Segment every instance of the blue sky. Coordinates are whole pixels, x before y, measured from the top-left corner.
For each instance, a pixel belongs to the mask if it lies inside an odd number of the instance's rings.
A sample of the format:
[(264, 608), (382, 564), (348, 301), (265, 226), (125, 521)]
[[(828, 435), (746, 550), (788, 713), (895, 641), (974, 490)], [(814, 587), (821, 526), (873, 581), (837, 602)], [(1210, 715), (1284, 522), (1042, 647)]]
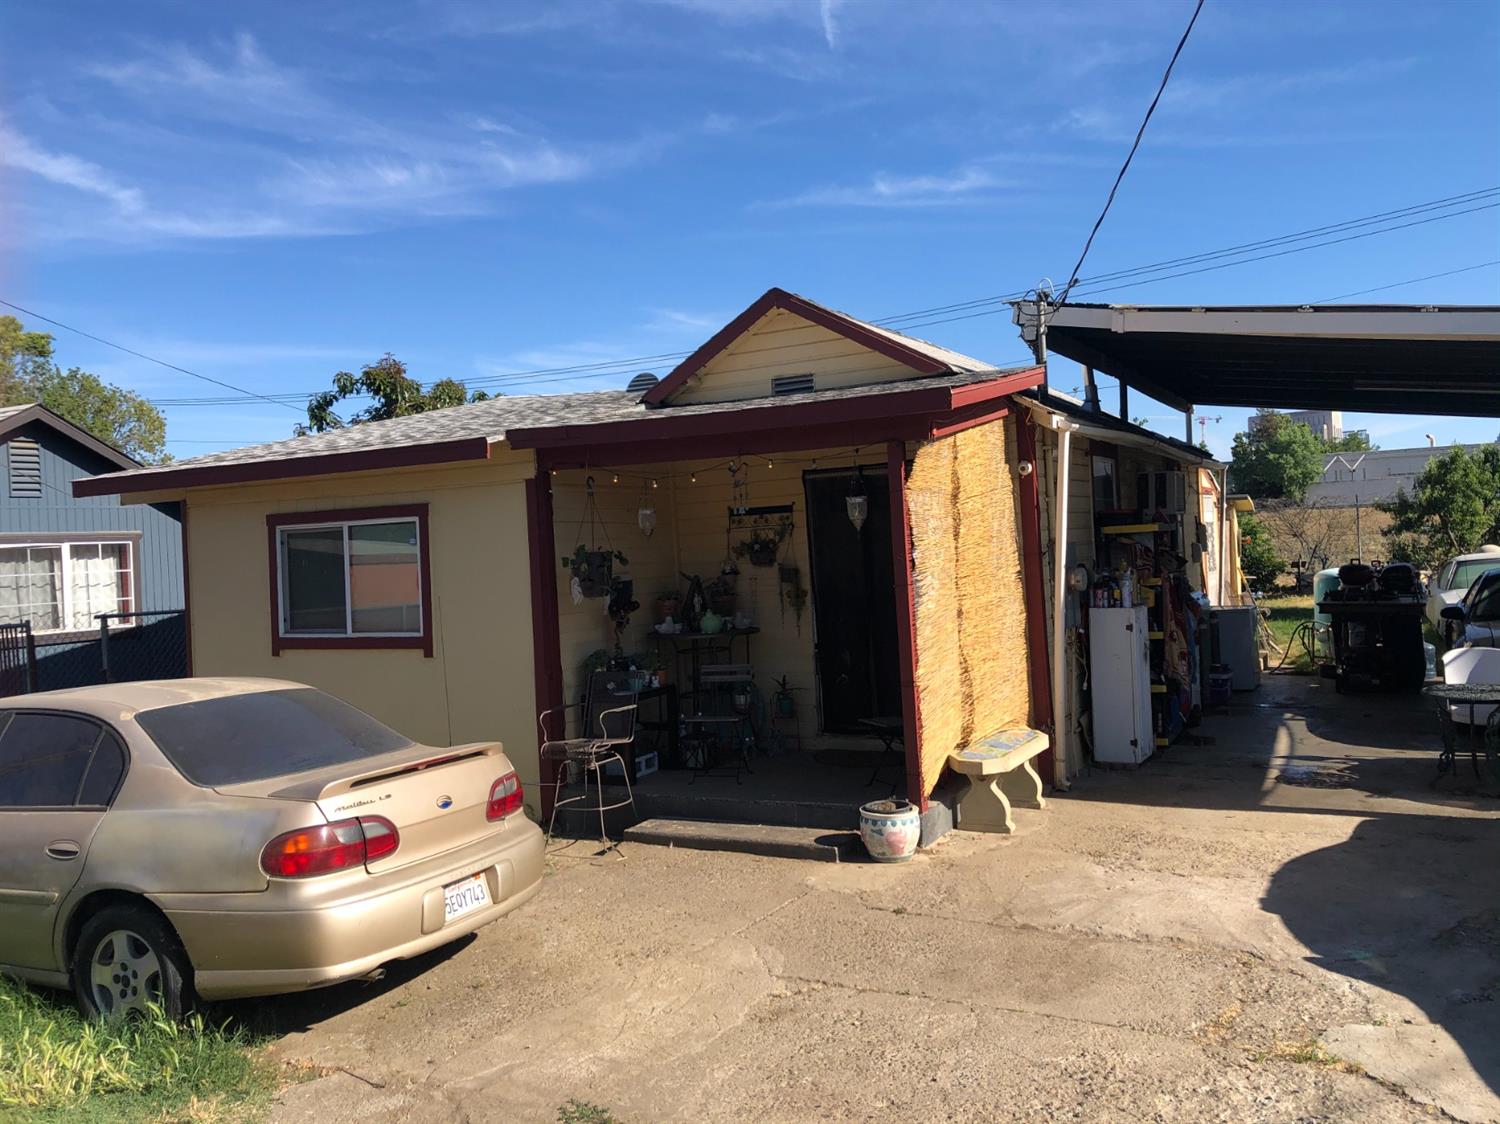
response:
[[(1013, 291), (1068, 273), (1191, 8), (1189, 0), (1047, 4), (880, 0), (590, 0), (586, 3), (208, 4), (134, 3), (8, 4), (0, 15), (0, 297), (210, 376), (267, 394), (319, 390), (338, 371), (396, 352), (418, 377), (475, 379), (690, 350), (772, 284), (871, 319)], [(1500, 184), (1500, 5), (1481, 3), (1209, 1), (1084, 272), (1085, 277), (1342, 221)], [(1079, 298), (1144, 303), (1308, 302), (1451, 270), (1466, 271), (1362, 297), (1395, 302), (1500, 303), (1500, 260), (1500, 208), (1308, 252)], [(294, 410), (253, 401), (168, 407), (170, 449), (179, 457), (288, 434)], [(59, 357), (159, 399), (217, 396), (219, 389), (59, 331)], [(1007, 313), (920, 326), (915, 333), (1000, 364), (1026, 357)], [(1494, 420), (1348, 415), (1386, 447), (1495, 437)], [(598, 378), (550, 375), (499, 384), (513, 392), (621, 386), (634, 369), (669, 370), (664, 359)], [(1208, 440), (1222, 453), (1245, 412), (1215, 409)], [(1181, 417), (1132, 396), (1132, 411), (1175, 436)]]

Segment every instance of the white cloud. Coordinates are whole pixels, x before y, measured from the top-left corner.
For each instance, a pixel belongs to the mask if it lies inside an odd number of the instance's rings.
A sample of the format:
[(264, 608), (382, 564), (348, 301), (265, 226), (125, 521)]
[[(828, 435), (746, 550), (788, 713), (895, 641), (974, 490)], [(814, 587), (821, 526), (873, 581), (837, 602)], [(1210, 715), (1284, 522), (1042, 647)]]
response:
[(980, 166), (971, 164), (944, 175), (924, 174), (901, 176), (883, 172), (874, 174), (868, 183), (854, 186), (826, 186), (814, 188), (797, 196), (755, 204), (761, 208), (782, 208), (812, 206), (899, 207), (925, 207), (958, 205), (991, 199), (995, 192), (1016, 186), (1014, 182), (1000, 177)]
[(838, 27), (835, 16), (836, 11), (842, 0), (819, 0), (819, 12), (825, 40), (830, 50), (836, 50), (838, 46)]
[(126, 213), (137, 213), (144, 209), (144, 199), (140, 189), (123, 184), (98, 165), (70, 154), (47, 151), (17, 131), (0, 118), (0, 164), (37, 175), (50, 182), (104, 198)]

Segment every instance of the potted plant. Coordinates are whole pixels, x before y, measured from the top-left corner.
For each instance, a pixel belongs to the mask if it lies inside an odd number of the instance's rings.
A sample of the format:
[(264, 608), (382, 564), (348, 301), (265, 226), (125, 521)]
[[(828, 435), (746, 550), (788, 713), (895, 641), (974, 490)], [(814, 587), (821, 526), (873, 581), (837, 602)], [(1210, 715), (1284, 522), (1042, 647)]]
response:
[(571, 570), (571, 576), (578, 581), (581, 593), (586, 597), (604, 597), (609, 595), (614, 562), (624, 566), (628, 565), (628, 559), (619, 551), (610, 549), (602, 550), (587, 547), (579, 543), (572, 554), (561, 557), (562, 568)]
[(732, 575), (721, 574), (704, 586), (704, 593), (707, 599), (709, 608), (717, 615), (723, 618), (731, 618), (735, 615), (736, 597), (735, 584)]
[(616, 638), (616, 654), (622, 653), (621, 641), (625, 630), (628, 626), (631, 614), (639, 609), (639, 602), (633, 598), (633, 580), (614, 576), (609, 583), (609, 600), (606, 611), (614, 625)]
[(658, 594), (655, 600), (655, 623), (660, 624), (664, 623), (668, 620), (676, 621), (680, 620), (682, 604), (682, 598), (679, 592), (673, 590)]
[(772, 527), (762, 527), (754, 529), (749, 538), (736, 545), (734, 552), (737, 557), (747, 558), (754, 567), (770, 567), (777, 563), (781, 545), (789, 536), (791, 529), (790, 522), (784, 522)]
[(793, 692), (798, 689), (791, 686), (787, 675), (783, 675), (775, 680), (777, 688), (772, 697), (773, 706), (777, 717), (789, 719), (795, 716), (795, 700)]
[(920, 839), (920, 813), (914, 805), (903, 799), (892, 798), (865, 803), (859, 810), (859, 829), (862, 840), (871, 858), (878, 862), (901, 862), (909, 860), (916, 852)]

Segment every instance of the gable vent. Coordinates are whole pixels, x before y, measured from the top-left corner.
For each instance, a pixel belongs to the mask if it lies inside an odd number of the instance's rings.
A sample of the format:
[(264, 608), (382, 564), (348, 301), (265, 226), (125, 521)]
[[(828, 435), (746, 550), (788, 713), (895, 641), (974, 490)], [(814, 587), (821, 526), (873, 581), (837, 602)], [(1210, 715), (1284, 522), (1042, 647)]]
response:
[(660, 381), (652, 372), (641, 372), (632, 378), (626, 388), (627, 392), (636, 393), (644, 393)]
[(780, 396), (814, 391), (814, 375), (810, 373), (775, 377), (772, 381), (772, 396)]
[(40, 451), (37, 443), (34, 439), (17, 437), (7, 443), (8, 455), (9, 493), (12, 498), (39, 498), (42, 493)]

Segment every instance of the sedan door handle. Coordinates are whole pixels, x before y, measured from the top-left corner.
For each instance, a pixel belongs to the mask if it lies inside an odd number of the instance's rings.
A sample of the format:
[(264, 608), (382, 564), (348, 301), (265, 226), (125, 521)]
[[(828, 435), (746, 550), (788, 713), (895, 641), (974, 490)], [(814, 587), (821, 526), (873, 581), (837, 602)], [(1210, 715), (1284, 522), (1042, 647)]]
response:
[(78, 857), (81, 852), (81, 847), (77, 842), (70, 840), (59, 840), (48, 844), (45, 848), (45, 853), (51, 858), (63, 861), (69, 861)]

